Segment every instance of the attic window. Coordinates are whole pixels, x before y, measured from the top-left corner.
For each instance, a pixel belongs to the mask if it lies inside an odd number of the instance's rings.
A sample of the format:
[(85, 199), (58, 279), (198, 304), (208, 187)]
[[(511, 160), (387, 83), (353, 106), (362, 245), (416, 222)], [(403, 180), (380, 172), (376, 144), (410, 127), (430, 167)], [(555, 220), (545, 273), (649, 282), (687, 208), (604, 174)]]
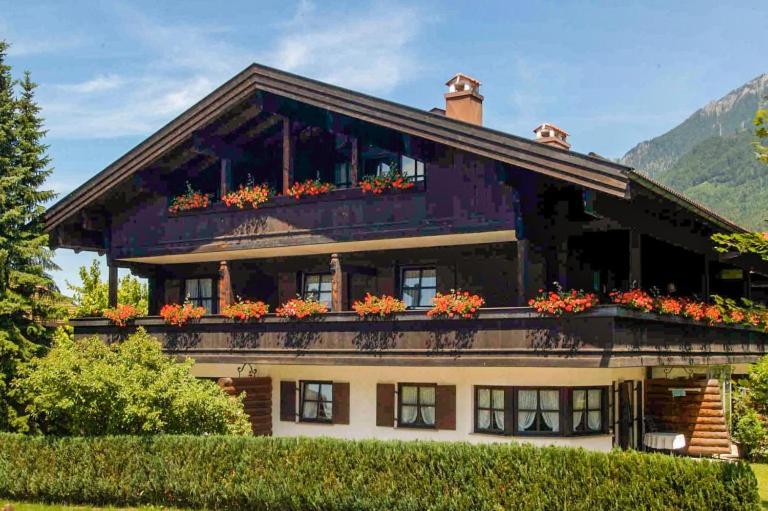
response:
[(547, 137), (551, 136), (551, 135), (550, 131), (542, 131), (541, 134), (542, 137)]

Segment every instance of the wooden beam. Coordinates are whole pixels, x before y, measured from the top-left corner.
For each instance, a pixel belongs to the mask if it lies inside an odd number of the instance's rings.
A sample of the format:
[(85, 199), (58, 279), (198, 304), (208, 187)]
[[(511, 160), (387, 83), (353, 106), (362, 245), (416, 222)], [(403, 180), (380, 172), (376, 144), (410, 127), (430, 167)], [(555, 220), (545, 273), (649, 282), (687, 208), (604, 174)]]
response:
[(230, 273), (227, 261), (220, 261), (219, 266), (218, 293), (218, 312), (221, 313), (221, 311), (232, 303), (232, 290)]
[(517, 270), (516, 274), (517, 296), (518, 306), (526, 306), (528, 297), (527, 295), (528, 291), (529, 269), (529, 240), (518, 240), (515, 245), (516, 247), (516, 254)]
[(632, 228), (629, 232), (629, 282), (630, 288), (642, 288), (642, 249), (641, 236), (640, 232)]
[(350, 137), (351, 150), (350, 163), (350, 174), (349, 178), (350, 182), (350, 187), (356, 187), (358, 182), (359, 170), (359, 152), (358, 141), (356, 137)]
[(118, 303), (118, 267), (113, 264), (108, 264), (108, 306), (112, 308), (116, 307)]
[(343, 311), (344, 283), (344, 272), (343, 272), (338, 254), (335, 253), (331, 255), (330, 266), (332, 274), (332, 311)]
[(221, 158), (220, 177), (220, 196), (224, 197), (223, 196), (230, 192), (231, 186), (231, 160), (226, 158)]
[(285, 117), (283, 120), (283, 172), (283, 194), (287, 194), (293, 182), (293, 152), (294, 150), (291, 132), (291, 120)]

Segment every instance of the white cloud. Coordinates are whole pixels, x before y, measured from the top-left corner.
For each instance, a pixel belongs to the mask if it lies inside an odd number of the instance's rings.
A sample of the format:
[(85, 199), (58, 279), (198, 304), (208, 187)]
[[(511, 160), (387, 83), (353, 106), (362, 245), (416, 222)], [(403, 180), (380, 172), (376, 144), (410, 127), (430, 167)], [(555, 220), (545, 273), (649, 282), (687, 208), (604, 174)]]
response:
[(75, 83), (41, 87), (40, 96), (51, 138), (104, 138), (150, 134), (247, 66), (255, 61), (339, 85), (372, 93), (386, 93), (415, 73), (417, 66), (409, 45), (419, 33), (421, 17), (413, 7), (390, 5), (340, 13), (320, 12), (318, 6), (307, 0), (301, 0), (287, 21), (263, 28), (276, 32), (268, 48), (248, 48), (246, 43), (233, 44), (232, 28), (199, 24), (171, 24), (154, 19), (124, 4), (113, 4), (117, 19), (111, 27), (131, 44), (142, 58), (130, 68), (126, 63), (114, 72), (107, 71)]

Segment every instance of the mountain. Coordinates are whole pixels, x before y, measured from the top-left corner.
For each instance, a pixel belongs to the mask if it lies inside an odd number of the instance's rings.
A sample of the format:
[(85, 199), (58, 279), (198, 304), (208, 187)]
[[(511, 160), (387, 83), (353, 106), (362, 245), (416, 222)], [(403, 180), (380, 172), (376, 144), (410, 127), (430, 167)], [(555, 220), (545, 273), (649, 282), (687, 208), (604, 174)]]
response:
[(679, 125), (666, 133), (648, 141), (642, 142), (629, 151), (620, 161), (675, 189), (745, 227), (766, 229), (768, 224), (768, 167), (756, 161), (751, 143), (754, 141), (752, 120), (763, 99), (768, 93), (768, 73), (754, 79), (723, 97), (704, 106)]

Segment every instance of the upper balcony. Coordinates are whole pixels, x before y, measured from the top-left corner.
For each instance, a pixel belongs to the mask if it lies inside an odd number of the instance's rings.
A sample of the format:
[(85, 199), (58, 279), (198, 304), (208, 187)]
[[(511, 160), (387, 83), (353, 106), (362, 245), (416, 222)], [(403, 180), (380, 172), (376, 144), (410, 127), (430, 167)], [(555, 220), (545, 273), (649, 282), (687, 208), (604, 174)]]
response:
[(209, 316), (181, 327), (168, 326), (158, 317), (139, 318), (131, 327), (119, 328), (102, 319), (72, 319), (76, 336), (98, 335), (109, 341), (118, 341), (139, 325), (160, 340), (169, 353), (192, 357), (201, 362), (253, 362), (295, 364), (426, 365), (463, 366), (530, 366), (605, 367), (749, 363), (764, 355), (768, 340), (768, 332), (740, 326), (712, 325), (680, 318), (640, 312), (612, 305), (603, 305), (581, 314), (563, 317), (542, 316), (527, 307), (482, 309), (475, 319), (430, 319), (424, 311), (408, 311), (386, 320), (365, 320), (350, 312), (329, 313), (310, 321), (288, 321), (271, 314), (259, 321), (246, 323), (234, 322), (221, 316)]

